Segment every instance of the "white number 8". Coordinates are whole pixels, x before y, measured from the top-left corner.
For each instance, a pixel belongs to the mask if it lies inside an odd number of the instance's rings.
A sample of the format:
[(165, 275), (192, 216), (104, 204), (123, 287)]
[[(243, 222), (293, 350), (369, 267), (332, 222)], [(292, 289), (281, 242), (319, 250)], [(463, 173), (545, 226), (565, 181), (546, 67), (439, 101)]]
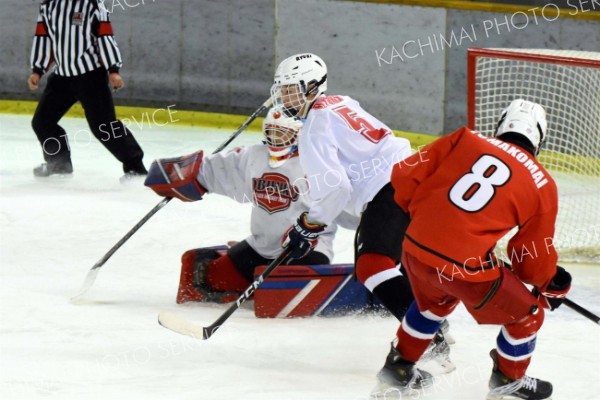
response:
[(496, 192), (496, 187), (502, 186), (508, 182), (511, 176), (511, 171), (508, 166), (499, 159), (490, 155), (483, 155), (473, 165), (470, 172), (461, 177), (452, 187), (449, 193), (449, 197), (451, 202), (461, 209), (468, 212), (477, 212), (484, 208), (492, 199)]

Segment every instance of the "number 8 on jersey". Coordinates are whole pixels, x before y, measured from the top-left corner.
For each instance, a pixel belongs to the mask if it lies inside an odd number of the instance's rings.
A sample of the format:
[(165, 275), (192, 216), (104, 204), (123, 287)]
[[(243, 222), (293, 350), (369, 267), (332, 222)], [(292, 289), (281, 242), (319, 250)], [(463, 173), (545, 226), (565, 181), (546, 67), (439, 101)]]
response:
[(511, 171), (507, 165), (499, 159), (490, 155), (482, 155), (473, 165), (470, 172), (462, 176), (452, 187), (449, 193), (449, 198), (452, 203), (462, 210), (469, 212), (477, 212), (484, 208), (493, 198), (496, 192), (496, 187), (500, 187), (506, 184), (509, 180), (511, 176)]

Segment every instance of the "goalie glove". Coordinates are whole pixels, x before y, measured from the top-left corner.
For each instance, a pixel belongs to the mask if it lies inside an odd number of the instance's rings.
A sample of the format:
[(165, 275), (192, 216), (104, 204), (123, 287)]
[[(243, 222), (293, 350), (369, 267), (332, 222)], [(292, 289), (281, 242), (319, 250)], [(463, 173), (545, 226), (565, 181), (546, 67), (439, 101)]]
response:
[(282, 247), (291, 249), (289, 255), (294, 259), (300, 259), (307, 255), (317, 245), (319, 235), (323, 232), (327, 225), (316, 224), (312, 224), (307, 221), (308, 212), (304, 212), (299, 217), (296, 224), (290, 227), (283, 236), (283, 240)]
[(557, 265), (557, 271), (551, 282), (545, 289), (541, 290), (534, 288), (532, 292), (538, 299), (542, 307), (549, 309), (552, 311), (559, 307), (564, 301), (568, 292), (570, 290), (572, 278), (569, 272), (568, 272), (563, 268)]
[(201, 200), (207, 189), (201, 186), (197, 179), (199, 171), (203, 158), (203, 151), (199, 151), (189, 155), (175, 158), (162, 159), (158, 159), (152, 162), (147, 176), (144, 185), (149, 187), (159, 195), (165, 197), (175, 197), (186, 202)]

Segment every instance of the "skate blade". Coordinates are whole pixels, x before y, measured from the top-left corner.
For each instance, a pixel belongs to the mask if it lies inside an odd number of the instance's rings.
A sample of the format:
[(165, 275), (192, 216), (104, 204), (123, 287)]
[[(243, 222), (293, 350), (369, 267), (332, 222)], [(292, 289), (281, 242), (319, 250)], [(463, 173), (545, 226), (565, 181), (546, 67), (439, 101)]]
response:
[(395, 400), (406, 399), (421, 398), (424, 392), (430, 389), (434, 384), (434, 377), (432, 376), (427, 378), (423, 377), (419, 382), (413, 382), (406, 386), (398, 386), (391, 383), (384, 377), (379, 374), (377, 375), (378, 382), (371, 392), (370, 397), (371, 400)]
[(456, 341), (452, 335), (446, 332), (445, 334), (444, 332), (444, 338), (449, 345), (453, 345), (457, 342)]
[(449, 357), (437, 357), (433, 359), (438, 365), (441, 369), (443, 374), (446, 374), (456, 370), (456, 367), (450, 359)]
[(448, 355), (435, 355), (427, 354), (419, 360), (418, 365), (426, 370), (432, 369), (436, 372), (434, 375), (439, 373), (446, 374), (456, 370), (456, 367)]
[[(522, 400), (522, 397), (510, 394), (500, 395), (496, 393), (494, 393), (490, 391), (486, 396), (486, 400)], [(543, 399), (544, 400), (552, 400), (552, 397), (547, 397), (549, 398)]]
[(378, 383), (373, 389), (370, 394), (370, 400), (401, 400), (405, 391), (405, 390), (399, 388), (385, 383)]
[(38, 181), (54, 182), (67, 181), (73, 178), (74, 173), (67, 173), (63, 174), (57, 173), (56, 174), (52, 174), (47, 176), (40, 176), (34, 175), (34, 179)]

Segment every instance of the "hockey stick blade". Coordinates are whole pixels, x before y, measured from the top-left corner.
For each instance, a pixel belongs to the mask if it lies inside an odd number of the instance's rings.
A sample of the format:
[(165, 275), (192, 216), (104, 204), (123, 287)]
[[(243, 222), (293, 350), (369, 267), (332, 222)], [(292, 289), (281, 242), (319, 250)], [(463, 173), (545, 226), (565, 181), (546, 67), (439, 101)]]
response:
[(165, 328), (177, 333), (197, 339), (201, 337), (204, 341), (212, 336), (212, 335), (220, 326), (211, 325), (208, 327), (203, 327), (197, 324), (195, 324), (184, 318), (174, 313), (166, 311), (160, 311), (158, 317), (159, 324)]
[(599, 325), (600, 325), (600, 317), (581, 306), (571, 300), (565, 297), (564, 304), (567, 306), (578, 313), (589, 319), (595, 323)]
[(71, 302), (74, 303), (78, 303), (81, 299), (84, 294), (89, 290), (95, 281), (97, 276), (99, 272), (99, 268), (92, 268), (87, 274), (81, 289), (80, 289), (79, 293), (71, 298)]
[(207, 339), (209, 337), (204, 337), (204, 328), (196, 324), (192, 323), (186, 319), (178, 315), (171, 312), (165, 311), (160, 311), (158, 317), (158, 321), (160, 325), (172, 331), (177, 333), (195, 338)]
[(251, 284), (225, 312), (210, 325), (206, 327), (202, 327), (192, 323), (185, 319), (172, 313), (164, 311), (159, 312), (158, 322), (161, 326), (180, 334), (196, 338), (202, 337), (205, 340), (210, 338), (222, 325), (254, 292), (269, 274), (279, 265), (288, 261), (290, 250), (286, 247), (281, 254), (274, 260), (267, 267)]
[(116, 251), (157, 212), (172, 200), (172, 198), (164, 198), (151, 210), (128, 232), (90, 269), (78, 294), (71, 299), (72, 302), (76, 303), (89, 289), (93, 284), (101, 268)]

